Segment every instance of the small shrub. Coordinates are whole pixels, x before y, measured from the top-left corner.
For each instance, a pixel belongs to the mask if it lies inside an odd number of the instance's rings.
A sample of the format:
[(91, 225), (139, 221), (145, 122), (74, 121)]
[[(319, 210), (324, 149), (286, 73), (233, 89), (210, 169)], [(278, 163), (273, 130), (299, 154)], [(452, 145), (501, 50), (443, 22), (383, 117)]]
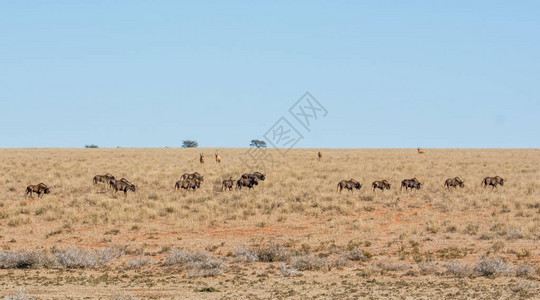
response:
[(170, 265), (178, 265), (187, 270), (190, 277), (209, 277), (221, 274), (226, 265), (223, 259), (214, 257), (205, 251), (201, 251), (193, 253), (178, 249), (173, 249), (170, 256), (166, 259), (165, 264)]
[(365, 261), (369, 260), (370, 256), (369, 258), (362, 249), (356, 248), (352, 250), (344, 253), (343, 252), (343, 256), (349, 260), (354, 261)]
[(289, 251), (282, 246), (278, 244), (273, 243), (266, 247), (259, 247), (259, 248), (255, 250), (255, 252), (259, 258), (259, 261), (264, 262), (270, 262), (287, 261), (290, 255)]
[(283, 277), (295, 277), (302, 276), (302, 273), (298, 272), (299, 271), (293, 268), (289, 268), (283, 263), (279, 266), (279, 270), (280, 270)]
[(245, 248), (235, 248), (234, 251), (234, 256), (236, 261), (243, 262), (251, 262), (258, 261), (259, 259), (258, 255), (256, 253), (249, 249)]
[(127, 268), (131, 269), (138, 268), (139, 268), (150, 265), (155, 264), (155, 260), (154, 259), (150, 257), (140, 256), (140, 257), (128, 261), (127, 264)]
[(466, 264), (464, 264), (458, 261), (454, 260), (444, 265), (446, 269), (446, 273), (449, 275), (462, 278), (463, 277), (468, 277), (472, 275), (473, 271), (471, 266)]
[(38, 268), (46, 266), (51, 265), (51, 260), (44, 252), (40, 251), (31, 251), (23, 252), (15, 250), (11, 250), (7, 251), (0, 251), (0, 268), (5, 269), (23, 269)]
[(509, 240), (518, 239), (522, 239), (523, 237), (523, 236), (521, 232), (521, 228), (515, 227), (509, 227), (506, 232), (506, 238)]
[(312, 255), (301, 255), (303, 256), (298, 256), (293, 259), (292, 263), (292, 267), (300, 271), (328, 269), (327, 263), (326, 263), (325, 259)]
[(536, 273), (535, 268), (527, 264), (519, 264), (515, 269), (515, 275), (519, 277), (532, 277), (536, 275)]
[(475, 265), (474, 270), (481, 276), (491, 276), (504, 275), (508, 275), (512, 268), (509, 264), (505, 263), (502, 259), (498, 258), (484, 258), (479, 262)]
[(89, 268), (98, 267), (107, 264), (113, 259), (123, 255), (124, 254), (121, 250), (114, 248), (101, 249), (96, 251), (75, 247), (70, 247), (58, 250), (53, 248), (53, 254), (58, 264), (66, 268)]

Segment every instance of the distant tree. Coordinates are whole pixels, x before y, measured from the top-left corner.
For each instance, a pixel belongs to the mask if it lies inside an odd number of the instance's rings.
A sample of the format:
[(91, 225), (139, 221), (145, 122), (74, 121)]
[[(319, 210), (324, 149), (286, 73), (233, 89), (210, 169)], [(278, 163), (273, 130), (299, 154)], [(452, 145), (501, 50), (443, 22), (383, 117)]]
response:
[(198, 147), (198, 145), (197, 141), (185, 140), (184, 139), (182, 146), (184, 148), (194, 148)]
[(266, 148), (266, 143), (265, 141), (257, 140), (256, 141), (255, 139), (251, 141), (250, 146), (250, 147), (265, 148)]
[(96, 145), (92, 144), (90, 145), (85, 145), (85, 148), (100, 148)]

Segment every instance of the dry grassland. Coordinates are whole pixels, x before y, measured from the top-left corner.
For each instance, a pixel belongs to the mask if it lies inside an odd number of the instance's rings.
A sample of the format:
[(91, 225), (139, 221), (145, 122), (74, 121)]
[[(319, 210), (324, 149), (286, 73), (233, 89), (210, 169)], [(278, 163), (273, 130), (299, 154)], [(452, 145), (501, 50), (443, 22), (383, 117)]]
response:
[[(323, 160), (317, 161), (317, 149), (295, 149), (282, 156), (269, 149), (275, 160), (274, 168), (266, 171), (267, 178), (252, 190), (221, 192), (221, 181), (249, 171), (240, 158), (247, 149), (218, 149), (223, 162), (217, 165), (213, 158), (214, 149), (0, 149), (0, 296), (50, 298), (81, 297), (126, 299), (137, 298), (322, 298), (449, 298), (456, 299), (533, 298), (539, 295), (540, 247), (540, 153), (539, 149), (491, 150), (426, 149), (426, 155), (418, 155), (414, 149), (323, 150)], [(92, 185), (93, 175), (107, 173), (128, 179), (137, 186), (137, 193), (115, 195), (105, 185)], [(195, 171), (203, 174), (205, 179), (200, 190), (174, 192), (174, 185), (182, 173)], [(39, 199), (24, 199), (25, 186), (43, 182), (51, 188), (51, 194)], [(336, 186), (341, 179), (356, 178), (363, 186), (360, 191), (337, 193)], [(481, 187), (482, 178), (496, 175), (505, 178), (505, 185), (494, 190)], [(399, 191), (401, 179), (417, 177), (423, 185), (421, 190)], [(456, 175), (465, 181), (465, 188), (446, 190), (443, 181)], [(393, 185), (390, 191), (371, 191), (371, 181), (386, 179)], [(199, 152), (207, 154), (205, 166), (199, 164)]]

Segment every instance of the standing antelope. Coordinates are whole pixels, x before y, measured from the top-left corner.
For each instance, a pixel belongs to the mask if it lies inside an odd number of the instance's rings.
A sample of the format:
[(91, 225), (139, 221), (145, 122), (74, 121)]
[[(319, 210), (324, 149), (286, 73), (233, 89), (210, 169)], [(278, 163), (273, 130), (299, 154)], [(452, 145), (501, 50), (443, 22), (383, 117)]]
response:
[(322, 158), (322, 154), (319, 150), (318, 155), (318, 159), (321, 160)]
[(221, 157), (217, 154), (219, 153), (215, 153), (215, 157), (216, 163), (219, 163), (217, 164), (221, 163)]
[(200, 164), (204, 164), (204, 154), (202, 153), (200, 153)]
[(425, 154), (425, 151), (423, 149), (419, 148), (417, 148), (418, 154)]

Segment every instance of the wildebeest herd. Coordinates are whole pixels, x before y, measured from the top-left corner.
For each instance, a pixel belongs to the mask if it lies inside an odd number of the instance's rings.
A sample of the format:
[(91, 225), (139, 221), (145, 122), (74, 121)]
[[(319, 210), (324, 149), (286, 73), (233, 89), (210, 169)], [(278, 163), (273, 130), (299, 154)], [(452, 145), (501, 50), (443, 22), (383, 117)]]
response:
[[(260, 181), (264, 181), (266, 177), (264, 173), (259, 172), (245, 173), (236, 181), (231, 177), (222, 181), (221, 191), (231, 191), (234, 187), (239, 190), (246, 186), (250, 190), (254, 188)], [(104, 175), (95, 175), (93, 179), (94, 184), (104, 183), (115, 192), (122, 191), (126, 197), (128, 191), (136, 192), (136, 186), (124, 178), (118, 180), (109, 172)], [(192, 173), (184, 173), (175, 184), (175, 192), (181, 189), (194, 191), (200, 188), (204, 180), (204, 176), (197, 172)], [(35, 192), (40, 199), (44, 194), (51, 194), (50, 188), (42, 182), (36, 185), (30, 185), (26, 188), (25, 197), (29, 196), (32, 197)], [(362, 189), (362, 184), (356, 180), (351, 178), (350, 180), (341, 180), (337, 185), (337, 189), (340, 193), (344, 189), (351, 191)], [(423, 184), (416, 178), (406, 179), (401, 181), (400, 190), (416, 189), (420, 190)], [(481, 185), (485, 187), (490, 186), (494, 189), (499, 185), (504, 186), (504, 179), (499, 176), (493, 177), (485, 177), (482, 181)], [(465, 187), (464, 181), (458, 177), (449, 178), (444, 182), (444, 186), (449, 189), (458, 187), (463, 188)], [(386, 180), (381, 180), (372, 182), (373, 193), (376, 189), (385, 190), (390, 190), (391, 184)], [(216, 152), (216, 162), (221, 163), (221, 158)], [(201, 164), (204, 163), (204, 156), (201, 152), (200, 157)], [(318, 151), (318, 159), (322, 159), (322, 153)]]

